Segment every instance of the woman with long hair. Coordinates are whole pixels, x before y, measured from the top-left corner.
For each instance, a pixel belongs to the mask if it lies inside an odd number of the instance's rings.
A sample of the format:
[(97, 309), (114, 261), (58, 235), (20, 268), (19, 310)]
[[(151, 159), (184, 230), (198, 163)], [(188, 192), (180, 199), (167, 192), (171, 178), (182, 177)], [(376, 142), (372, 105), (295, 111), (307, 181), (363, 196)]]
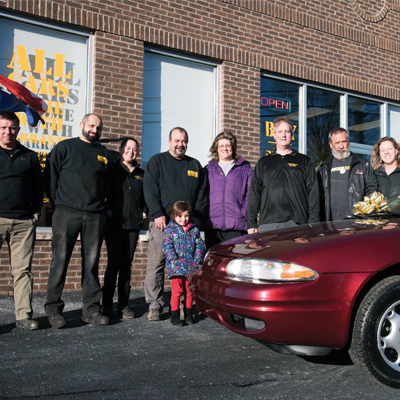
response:
[(131, 266), (139, 236), (141, 223), (146, 217), (146, 210), (143, 191), (143, 181), (144, 171), (140, 168), (136, 158), (139, 152), (139, 142), (133, 138), (124, 138), (119, 149), (121, 159), (116, 161), (114, 165), (111, 185), (107, 201), (107, 221), (105, 233), (105, 239), (107, 248), (108, 262), (104, 278), (103, 295), (103, 313), (111, 319), (115, 318), (113, 310), (113, 299), (116, 283), (118, 288), (118, 312), (117, 316), (126, 319), (134, 318), (134, 313), (129, 307), (130, 282), (131, 278)]
[(399, 151), (400, 147), (396, 140), (391, 137), (382, 137), (374, 146), (371, 157), (372, 166), (375, 172), (377, 178), (379, 189), (389, 200), (392, 197), (400, 194), (400, 153)]

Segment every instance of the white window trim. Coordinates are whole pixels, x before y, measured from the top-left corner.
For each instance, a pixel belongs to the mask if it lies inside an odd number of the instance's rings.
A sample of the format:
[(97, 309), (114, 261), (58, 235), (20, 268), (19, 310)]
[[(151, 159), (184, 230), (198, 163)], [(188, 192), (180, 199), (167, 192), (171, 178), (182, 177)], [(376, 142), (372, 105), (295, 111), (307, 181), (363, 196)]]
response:
[(1, 10), (0, 13), (0, 17), (11, 19), (21, 22), (39, 26), (64, 32), (81, 36), (89, 36), (93, 34), (88, 30), (86, 31), (81, 29), (75, 28), (70, 28), (63, 26), (51, 23), (46, 21), (47, 22), (40, 21), (30, 17), (17, 15), (10, 12), (5, 11)]

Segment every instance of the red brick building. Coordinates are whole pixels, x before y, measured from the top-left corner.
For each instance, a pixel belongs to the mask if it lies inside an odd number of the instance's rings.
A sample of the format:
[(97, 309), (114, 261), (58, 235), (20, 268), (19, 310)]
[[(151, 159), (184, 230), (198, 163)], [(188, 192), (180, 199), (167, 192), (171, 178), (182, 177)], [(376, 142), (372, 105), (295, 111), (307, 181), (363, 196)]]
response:
[[(142, 166), (154, 154), (167, 149), (167, 134), (173, 126), (184, 126), (190, 134), (188, 153), (205, 164), (213, 138), (222, 130), (228, 130), (237, 135), (240, 153), (254, 165), (259, 157), (274, 148), (271, 139), (272, 121), (278, 115), (286, 115), (295, 122), (294, 147), (312, 158), (316, 165), (330, 154), (326, 135), (332, 127), (341, 126), (350, 130), (352, 151), (368, 156), (374, 143), (382, 136), (392, 136), (400, 140), (400, 110), (399, 57), (400, 0), (337, 0), (333, 1), (285, 0), (185, 0), (137, 1), (0, 0), (0, 24), (1, 44), (0, 73), (22, 83), (45, 99), (49, 106), (44, 127), (32, 129), (22, 122), (20, 142), (38, 151), (43, 160), (57, 141), (80, 135), (79, 120), (88, 110), (101, 114), (105, 124), (103, 138), (117, 139), (129, 135), (135, 136), (142, 145)], [(51, 228), (39, 228), (33, 266), (35, 292), (44, 292), (51, 258)], [(133, 264), (132, 287), (143, 287), (146, 263), (146, 242), (140, 242)], [(7, 249), (4, 245), (0, 253), (0, 295), (13, 292)], [(78, 243), (69, 268), (66, 289), (71, 291), (80, 289), (80, 251)], [(41, 225), (50, 225), (51, 211), (45, 208)], [(102, 255), (100, 273), (102, 279), (106, 262), (105, 250)]]

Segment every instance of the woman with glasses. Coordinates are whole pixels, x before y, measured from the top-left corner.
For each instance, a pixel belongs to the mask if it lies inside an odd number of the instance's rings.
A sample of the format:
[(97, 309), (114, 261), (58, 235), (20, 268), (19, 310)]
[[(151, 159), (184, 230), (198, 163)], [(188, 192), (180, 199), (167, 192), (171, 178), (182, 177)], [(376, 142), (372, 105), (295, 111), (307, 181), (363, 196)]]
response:
[(237, 142), (236, 138), (232, 133), (226, 132), (222, 132), (215, 139), (210, 149), (212, 159), (204, 169), (209, 182), (209, 216), (205, 231), (206, 246), (209, 248), (216, 244), (229, 240), (247, 233), (247, 223), (246, 218), (248, 197), (250, 184), (253, 171), (249, 162), (237, 154)]

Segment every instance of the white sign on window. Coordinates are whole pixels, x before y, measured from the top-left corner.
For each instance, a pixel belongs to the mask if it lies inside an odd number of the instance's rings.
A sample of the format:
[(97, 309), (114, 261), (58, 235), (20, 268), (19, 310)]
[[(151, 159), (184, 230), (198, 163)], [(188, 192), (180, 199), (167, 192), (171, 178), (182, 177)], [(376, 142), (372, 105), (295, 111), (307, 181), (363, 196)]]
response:
[(38, 152), (42, 161), (48, 152), (60, 141), (68, 138), (80, 136), (79, 124), (86, 112), (87, 90), (88, 38), (86, 37), (4, 18), (0, 18), (1, 55), (0, 62), (0, 74), (21, 84), (44, 100), (48, 106), (47, 112), (42, 116), (46, 123), (35, 128), (28, 125), (25, 113), (17, 113), (21, 122), (21, 129), (18, 139), (22, 144), (31, 149)]
[(217, 108), (216, 99), (216, 66), (163, 55), (146, 52), (144, 64), (143, 99), (142, 167), (146, 166), (147, 162), (154, 154), (168, 150), (168, 137), (171, 129), (178, 126), (184, 128), (188, 133), (189, 137), (188, 150), (186, 154), (195, 158), (204, 166), (209, 162), (209, 149), (216, 135), (215, 132)]

